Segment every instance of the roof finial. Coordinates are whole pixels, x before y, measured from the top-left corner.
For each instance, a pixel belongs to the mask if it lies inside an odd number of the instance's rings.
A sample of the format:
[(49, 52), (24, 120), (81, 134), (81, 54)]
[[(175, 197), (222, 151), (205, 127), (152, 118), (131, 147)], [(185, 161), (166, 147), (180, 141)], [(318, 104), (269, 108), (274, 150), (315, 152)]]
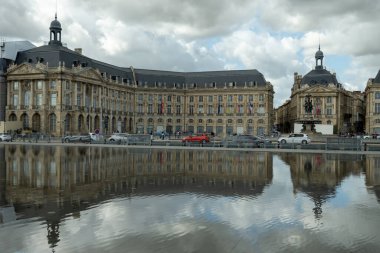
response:
[(320, 52), (320, 33), (319, 35), (319, 47), (318, 48)]
[(57, 1), (59, 0), (56, 0), (56, 9), (55, 16), (55, 20), (57, 20)]

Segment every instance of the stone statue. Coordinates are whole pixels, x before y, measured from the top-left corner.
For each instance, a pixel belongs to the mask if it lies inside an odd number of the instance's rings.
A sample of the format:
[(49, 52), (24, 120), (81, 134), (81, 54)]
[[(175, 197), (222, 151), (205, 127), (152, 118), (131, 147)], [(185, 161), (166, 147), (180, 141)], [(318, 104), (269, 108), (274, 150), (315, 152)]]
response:
[(306, 114), (307, 113), (312, 113), (313, 107), (312, 100), (310, 99), (310, 95), (306, 96), (304, 107), (305, 109)]

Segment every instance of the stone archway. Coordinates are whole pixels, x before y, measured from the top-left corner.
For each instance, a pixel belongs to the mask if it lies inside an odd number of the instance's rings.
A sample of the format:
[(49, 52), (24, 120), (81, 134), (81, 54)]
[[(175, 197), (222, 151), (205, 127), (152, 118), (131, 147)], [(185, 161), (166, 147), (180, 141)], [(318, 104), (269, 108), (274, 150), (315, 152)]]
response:
[(41, 132), (41, 116), (37, 113), (35, 113), (32, 118), (32, 131), (35, 132)]
[(94, 118), (94, 126), (95, 130), (100, 130), (100, 118), (97, 114)]
[(28, 129), (29, 127), (29, 117), (27, 113), (23, 113), (20, 118), (21, 122), (22, 120), (22, 125), (23, 129)]
[(84, 117), (82, 114), (78, 116), (78, 124), (77, 128), (79, 133), (80, 133), (84, 132), (85, 128), (84, 130)]
[(64, 135), (66, 135), (66, 133), (71, 133), (72, 129), (72, 116), (70, 114), (66, 114), (64, 122), (64, 127), (63, 132), (64, 130)]
[(53, 113), (51, 113), (48, 118), (49, 120), (49, 133), (55, 133), (56, 131), (56, 125), (57, 119), (55, 114)]

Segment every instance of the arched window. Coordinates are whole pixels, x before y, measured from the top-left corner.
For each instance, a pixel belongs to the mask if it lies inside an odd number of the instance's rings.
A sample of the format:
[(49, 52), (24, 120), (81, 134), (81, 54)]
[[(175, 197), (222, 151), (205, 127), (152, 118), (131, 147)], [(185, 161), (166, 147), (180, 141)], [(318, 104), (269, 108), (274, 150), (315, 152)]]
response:
[(224, 122), (223, 121), (222, 119), (218, 119), (217, 122), (218, 123), (220, 124)]
[(162, 123), (163, 121), (162, 117), (161, 119), (160, 117), (158, 120), (159, 123)]
[(148, 121), (148, 123), (153, 123), (153, 119), (151, 118), (149, 118)]
[(21, 115), (21, 119), (23, 128), (25, 129), (29, 128), (29, 118), (27, 114), (25, 113)]
[(198, 123), (203, 123), (203, 121), (204, 120), (200, 119), (199, 118)]
[(53, 114), (50, 114), (49, 117), (49, 128), (50, 132), (55, 132), (56, 130), (56, 116), (53, 112)]
[(65, 117), (64, 128), (64, 134), (66, 134), (66, 132), (71, 130), (71, 117), (68, 113)]
[(208, 119), (207, 122), (208, 123), (213, 123), (213, 120), (212, 119)]
[(40, 132), (41, 120), (41, 116), (37, 113), (38, 114), (34, 114), (32, 118), (32, 130), (36, 132)]
[(253, 123), (253, 120), (252, 119), (248, 119), (248, 123), (251, 124)]
[(233, 122), (233, 120), (232, 119), (228, 119), (227, 123), (230, 124), (234, 123)]
[(243, 120), (242, 119), (238, 119), (237, 122), (238, 124), (242, 124), (243, 122)]
[(258, 122), (258, 124), (264, 124), (264, 120), (263, 119), (259, 119)]
[(84, 121), (83, 115), (79, 115), (78, 120), (78, 131), (81, 132), (82, 130), (83, 125)]
[(12, 113), (9, 117), (9, 121), (17, 121), (17, 116), (16, 115)]
[(331, 120), (328, 120), (327, 123), (329, 125), (331, 125), (332, 121), (331, 123)]
[(172, 123), (172, 119), (167, 119), (167, 123)]
[(189, 123), (194, 123), (194, 120), (193, 119), (189, 119)]

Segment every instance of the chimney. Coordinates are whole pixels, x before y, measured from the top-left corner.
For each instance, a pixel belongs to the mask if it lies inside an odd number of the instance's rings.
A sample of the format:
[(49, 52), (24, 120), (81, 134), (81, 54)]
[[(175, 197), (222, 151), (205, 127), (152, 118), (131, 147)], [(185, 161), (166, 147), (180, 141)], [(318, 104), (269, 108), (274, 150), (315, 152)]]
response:
[(80, 54), (82, 54), (82, 48), (75, 48), (74, 51)]

